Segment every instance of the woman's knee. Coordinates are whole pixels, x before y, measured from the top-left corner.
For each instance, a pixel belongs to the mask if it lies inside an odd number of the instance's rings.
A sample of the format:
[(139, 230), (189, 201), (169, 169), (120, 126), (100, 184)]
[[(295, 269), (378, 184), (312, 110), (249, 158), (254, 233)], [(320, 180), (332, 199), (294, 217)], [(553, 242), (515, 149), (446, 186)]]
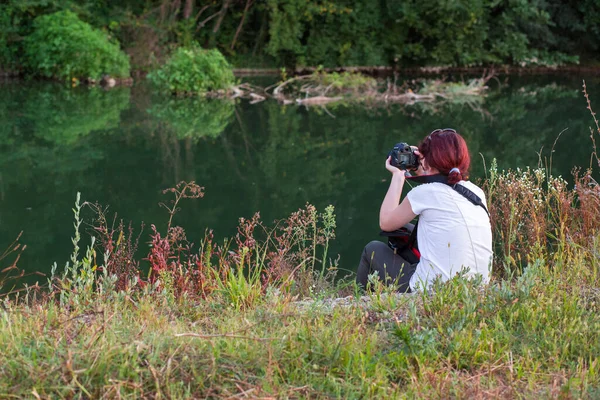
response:
[(394, 264), (394, 254), (387, 244), (379, 241), (370, 241), (365, 247), (363, 251), (362, 261), (363, 269), (368, 268), (370, 272), (377, 270), (382, 270), (380, 273), (385, 269), (386, 265), (391, 266)]
[(371, 241), (364, 247), (359, 265), (357, 271), (357, 281), (361, 286), (366, 287), (368, 277), (374, 270), (378, 269), (379, 259), (382, 258), (387, 245), (379, 241)]
[(364, 251), (363, 252), (369, 259), (373, 259), (376, 255), (380, 254), (384, 254), (390, 250), (387, 244), (384, 243), (380, 241), (371, 241), (364, 247)]

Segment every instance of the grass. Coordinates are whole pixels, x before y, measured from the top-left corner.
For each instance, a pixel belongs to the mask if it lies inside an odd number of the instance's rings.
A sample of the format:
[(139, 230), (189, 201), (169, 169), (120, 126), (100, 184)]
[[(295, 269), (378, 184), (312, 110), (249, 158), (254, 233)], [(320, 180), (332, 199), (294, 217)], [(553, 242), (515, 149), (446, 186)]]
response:
[(553, 265), (541, 262), (533, 263), (514, 281), (497, 280), (483, 290), (474, 282), (459, 278), (436, 287), (433, 293), (407, 296), (399, 301), (383, 301), (375, 296), (370, 306), (362, 307), (357, 302), (325, 312), (316, 307), (299, 308), (289, 295), (272, 289), (251, 307), (240, 308), (218, 293), (208, 301), (188, 297), (172, 298), (151, 285), (138, 292), (96, 293), (88, 303), (65, 308), (57, 301), (21, 297), (5, 302), (0, 313), (0, 340), (3, 350), (0, 356), (0, 397), (83, 398), (227, 397), (231, 396), (312, 398), (463, 397), (485, 398), (594, 397), (599, 387), (598, 362), (600, 343), (597, 338), (600, 327), (598, 282), (589, 279), (590, 272), (597, 276), (598, 264), (580, 274), (584, 253), (574, 252)]
[[(197, 249), (187, 242), (182, 228), (170, 226), (165, 236), (154, 227), (149, 261), (153, 272), (146, 278), (137, 270), (132, 229), (103, 227), (100, 210), (97, 248), (79, 251), (79, 198), (74, 209), (75, 220), (74, 251), (69, 265), (55, 269), (47, 287), (27, 288), (0, 299), (0, 398), (488, 398), (597, 398), (600, 394), (600, 190), (588, 171), (575, 171), (574, 187), (540, 169), (500, 171), (493, 164), (485, 184), (496, 244), (493, 281), (485, 287), (460, 275), (445, 283), (437, 282), (429, 292), (396, 296), (391, 289), (377, 284), (371, 295), (361, 298), (356, 286), (346, 280), (332, 281), (331, 276), (337, 265), (328, 260), (328, 244), (334, 237), (335, 220), (332, 207), (321, 213), (309, 205), (269, 228), (257, 216), (241, 221), (236, 238), (222, 244), (215, 243), (210, 231)], [(168, 192), (176, 198), (167, 207), (171, 218), (182, 198), (200, 197), (201, 188), (190, 182)], [(332, 307), (331, 298), (349, 296)], [(0, 261), (10, 259), (5, 251)]]

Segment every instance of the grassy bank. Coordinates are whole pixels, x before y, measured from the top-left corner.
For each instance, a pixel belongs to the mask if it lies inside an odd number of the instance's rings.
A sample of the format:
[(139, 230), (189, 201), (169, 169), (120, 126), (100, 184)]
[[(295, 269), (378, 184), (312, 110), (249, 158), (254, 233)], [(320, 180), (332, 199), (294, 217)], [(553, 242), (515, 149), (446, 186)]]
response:
[(269, 292), (256, 307), (240, 311), (214, 299), (199, 302), (183, 299), (170, 303), (164, 296), (149, 294), (132, 296), (125, 294), (98, 297), (86, 305), (66, 309), (52, 301), (29, 306), (5, 303), (0, 317), (0, 340), (3, 344), (0, 397), (81, 398), (146, 398), (219, 397), (364, 398), (398, 396), (425, 398), (501, 398), (596, 397), (599, 393), (598, 294), (586, 283), (582, 285), (576, 268), (553, 272), (548, 264), (536, 263), (516, 282), (495, 282), (483, 291), (461, 279), (437, 288), (436, 294), (383, 299), (375, 297), (366, 309), (355, 305), (322, 312), (318, 307), (298, 309), (288, 296)]

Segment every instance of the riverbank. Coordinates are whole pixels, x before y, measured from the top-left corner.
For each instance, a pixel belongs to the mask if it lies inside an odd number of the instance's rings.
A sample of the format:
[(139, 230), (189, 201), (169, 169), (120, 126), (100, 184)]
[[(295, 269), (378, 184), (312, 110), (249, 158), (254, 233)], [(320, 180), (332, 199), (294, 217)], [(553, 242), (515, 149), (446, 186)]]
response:
[[(257, 217), (240, 221), (239, 235), (224, 247), (214, 242), (209, 232), (198, 248), (189, 249), (183, 229), (174, 227), (165, 236), (154, 230), (150, 252), (151, 276), (137, 273), (132, 248), (138, 242), (123, 225), (105, 230), (101, 212), (95, 222), (99, 246), (80, 252), (80, 201), (75, 206), (74, 250), (69, 266), (55, 268), (48, 287), (31, 287), (3, 299), (0, 311), (0, 365), (0, 397), (140, 398), (229, 397), (378, 398), (401, 397), (434, 398), (595, 397), (600, 391), (598, 360), (600, 356), (600, 266), (597, 255), (600, 250), (600, 188), (586, 173), (577, 175), (575, 188), (541, 170), (499, 172), (493, 164), (485, 186), (495, 239), (494, 279), (485, 287), (459, 276), (446, 284), (436, 284), (431, 292), (397, 296), (378, 284), (368, 298), (361, 297), (351, 280), (330, 280), (336, 266), (324, 262), (335, 224), (332, 208), (321, 213), (309, 206), (269, 229)], [(167, 192), (175, 196), (167, 211), (172, 216), (182, 198), (203, 197), (202, 189), (187, 183)], [(11, 265), (14, 254), (0, 260)], [(522, 224), (522, 215), (528, 215), (528, 224)]]
[[(461, 74), (477, 76), (492, 72), (501, 75), (549, 75), (574, 74), (592, 76), (600, 75), (600, 65), (565, 65), (552, 67), (546, 66), (532, 67), (506, 66), (470, 67), (453, 67), (449, 66), (413, 67), (367, 66), (351, 66), (331, 68), (319, 67), (299, 67), (292, 71), (286, 70), (286, 74), (290, 76), (311, 74), (317, 71), (343, 73), (341, 72), (359, 73), (376, 77), (387, 77), (395, 75), (402, 76), (432, 76)], [(254, 68), (234, 67), (233, 72), (236, 77), (273, 76), (281, 76), (282, 68)], [(10, 78), (19, 79), (19, 71), (4, 70), (0, 68), (0, 78)], [(145, 79), (146, 74), (135, 70), (131, 79), (126, 79), (126, 84)]]
[[(376, 66), (352, 66), (332, 68), (314, 67), (301, 67), (297, 68), (293, 71), (286, 71), (288, 75), (303, 75), (310, 74), (316, 71), (333, 72), (342, 72), (361, 73), (373, 76), (379, 76), (383, 77), (397, 75), (402, 76), (406, 75), (431, 76), (446, 74), (450, 75), (455, 74), (477, 75), (479, 76), (493, 71), (498, 74), (531, 75), (575, 74), (586, 75), (600, 75), (600, 65), (589, 65), (585, 66), (575, 65), (565, 65), (552, 67), (546, 66), (541, 66), (537, 67), (533, 66), (524, 67), (504, 65), (506, 66), (471, 67), (434, 66), (430, 67), (404, 67)], [(239, 77), (252, 76), (280, 75), (282, 70), (279, 68), (233, 68), (234, 74)]]
[(436, 294), (399, 297), (373, 296), (370, 306), (362, 308), (357, 303), (323, 312), (317, 306), (299, 309), (288, 296), (270, 291), (257, 306), (239, 311), (219, 301), (170, 301), (160, 294), (134, 295), (126, 293), (101, 296), (80, 307), (64, 308), (51, 301), (25, 305), (5, 304), (0, 314), (0, 339), (3, 345), (0, 390), (1, 397), (70, 398), (238, 398), (378, 398), (403, 397), (430, 398), (595, 398), (600, 390), (597, 362), (600, 351), (598, 343), (598, 293), (578, 280), (577, 270), (591, 272), (585, 264), (571, 264), (573, 268), (551, 271), (554, 266), (540, 262), (531, 265), (524, 276), (516, 281), (498, 281), (482, 291), (463, 279), (437, 288)]

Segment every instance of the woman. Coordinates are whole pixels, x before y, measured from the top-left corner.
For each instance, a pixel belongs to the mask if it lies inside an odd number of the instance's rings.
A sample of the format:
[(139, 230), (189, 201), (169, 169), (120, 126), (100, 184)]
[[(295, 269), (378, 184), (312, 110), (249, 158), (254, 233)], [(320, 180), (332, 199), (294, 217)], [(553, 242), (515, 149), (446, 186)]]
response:
[(418, 215), (419, 217), (417, 232), (418, 248), (421, 255), (418, 263), (410, 264), (384, 243), (376, 241), (371, 242), (364, 248), (357, 273), (357, 281), (362, 287), (367, 288), (368, 276), (374, 273), (387, 284), (396, 283), (399, 291), (406, 292), (425, 289), (438, 277), (445, 282), (467, 267), (467, 276), (481, 275), (485, 284), (489, 281), (492, 256), (492, 238), (490, 222), (486, 208), (477, 206), (450, 186), (456, 184), (467, 188), (482, 200), (485, 206), (485, 195), (481, 189), (467, 180), (470, 161), (467, 145), (463, 138), (453, 129), (436, 129), (422, 141), (415, 152), (420, 158), (420, 165), (416, 173), (423, 176), (440, 174), (447, 179), (448, 184), (437, 182), (421, 184), (410, 191), (400, 204), (400, 199), (405, 180), (405, 172), (391, 165), (389, 156), (384, 166), (392, 175), (391, 183), (380, 209), (380, 226), (383, 231), (393, 231), (406, 225)]

